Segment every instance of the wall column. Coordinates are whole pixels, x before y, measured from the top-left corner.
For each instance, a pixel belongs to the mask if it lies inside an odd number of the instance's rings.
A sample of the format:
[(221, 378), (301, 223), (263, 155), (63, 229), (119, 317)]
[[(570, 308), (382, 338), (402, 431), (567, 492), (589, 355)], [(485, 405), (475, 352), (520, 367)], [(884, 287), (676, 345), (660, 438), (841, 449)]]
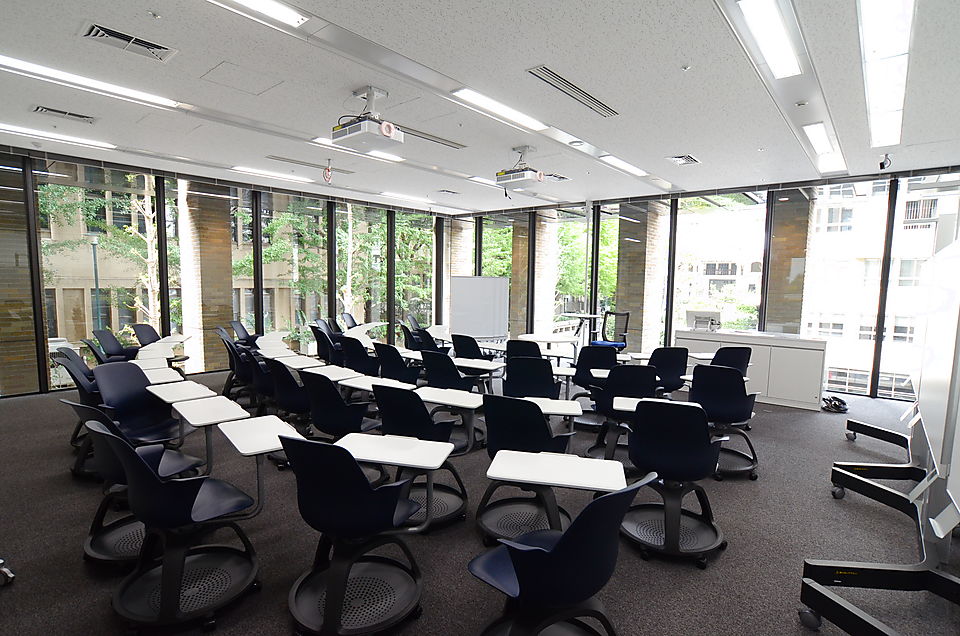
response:
[[(772, 192), (767, 195), (775, 200), (772, 217), (767, 286), (765, 293), (765, 331), (800, 334), (803, 291), (806, 265), (805, 261), (809, 234), (809, 222), (813, 204), (800, 190)], [(778, 201), (788, 196), (790, 201)]]
[(661, 345), (665, 294), (664, 283), (667, 265), (667, 242), (663, 239), (668, 231), (669, 205), (660, 201), (652, 201), (635, 205), (621, 204), (619, 212), (618, 251), (616, 311), (630, 311), (627, 342), (627, 351), (650, 351)]

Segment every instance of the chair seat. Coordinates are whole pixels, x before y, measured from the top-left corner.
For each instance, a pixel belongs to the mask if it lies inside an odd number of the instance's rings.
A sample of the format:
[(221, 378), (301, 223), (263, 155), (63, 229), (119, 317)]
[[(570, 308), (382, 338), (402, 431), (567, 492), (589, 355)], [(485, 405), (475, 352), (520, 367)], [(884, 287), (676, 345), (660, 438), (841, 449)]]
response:
[[(468, 569), (473, 575), (512, 598), (517, 598), (520, 592), (518, 579), (507, 546), (502, 545), (474, 558), (468, 565)], [(542, 548), (549, 550), (555, 546), (562, 536), (562, 532), (555, 530), (538, 530), (521, 535), (515, 538), (513, 542)]]
[(198, 493), (191, 512), (191, 517), (194, 522), (202, 522), (241, 511), (253, 505), (255, 501), (245, 493), (229, 483), (218, 479), (206, 478), (203, 483)]
[(373, 419), (364, 417), (361, 423), (360, 428), (360, 432), (368, 432), (375, 429), (379, 428), (381, 425), (381, 421)]
[(590, 344), (592, 346), (601, 346), (614, 347), (618, 349), (622, 349), (626, 347), (626, 343), (622, 342), (614, 341), (596, 340), (598, 341), (591, 341)]
[[(152, 443), (160, 443), (177, 439), (180, 437), (180, 425), (177, 420), (169, 419), (158, 424), (145, 426), (128, 425), (130, 423), (120, 424), (120, 428), (123, 432), (130, 440), (133, 444)], [(195, 432), (197, 429), (188, 424), (183, 424), (183, 431), (184, 437)]]
[(399, 527), (405, 523), (422, 508), (421, 504), (411, 499), (402, 499), (397, 502), (397, 507), (395, 511), (393, 520), (395, 527)]
[(190, 455), (167, 449), (163, 453), (158, 470), (158, 475), (162, 478), (166, 478), (203, 465), (204, 461)]

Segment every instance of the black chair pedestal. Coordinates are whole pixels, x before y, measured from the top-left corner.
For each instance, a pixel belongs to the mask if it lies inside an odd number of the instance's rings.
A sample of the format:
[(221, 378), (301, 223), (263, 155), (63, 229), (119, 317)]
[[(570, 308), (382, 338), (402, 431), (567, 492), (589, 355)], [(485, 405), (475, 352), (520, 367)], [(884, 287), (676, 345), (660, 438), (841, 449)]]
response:
[(127, 564), (136, 562), (140, 553), (145, 535), (145, 526), (132, 515), (126, 515), (104, 524), (108, 512), (126, 499), (125, 495), (126, 487), (119, 487), (111, 490), (100, 503), (83, 545), (84, 553), (84, 560), (104, 563)]
[(750, 480), (758, 480), (758, 475), (756, 471), (758, 464), (758, 457), (749, 436), (740, 429), (732, 427), (717, 428), (717, 432), (727, 436), (734, 435), (743, 438), (749, 448), (749, 453), (723, 446), (720, 450), (718, 466), (714, 479), (721, 480), (727, 476), (733, 476), (748, 475)]
[[(571, 522), (571, 515), (557, 504), (554, 491), (551, 487), (494, 480), (487, 488), (476, 511), (476, 522), (477, 530), (485, 545), (494, 545), (497, 539), (513, 539), (529, 532), (541, 530), (566, 530)], [(513, 487), (533, 493), (533, 497), (509, 497), (489, 502), (494, 493), (502, 487)]]
[(614, 421), (607, 419), (601, 425), (598, 431), (596, 441), (584, 453), (585, 457), (611, 460), (616, 459), (627, 465), (628, 461), (628, 445), (620, 441), (622, 435), (629, 433), (629, 427), (620, 421)]
[[(113, 607), (123, 618), (137, 625), (163, 626), (201, 620), (205, 629), (211, 629), (215, 626), (214, 613), (248, 591), (260, 589), (257, 579), (258, 565), (254, 548), (247, 537), (235, 523), (227, 522), (214, 527), (232, 529), (243, 544), (243, 550), (225, 545), (196, 545), (198, 534), (208, 531), (213, 527), (164, 530), (148, 530), (141, 551), (137, 569), (120, 584), (113, 597)], [(157, 554), (163, 555), (160, 561), (152, 557)]]
[[(428, 484), (433, 488), (432, 509), (433, 516), (429, 527), (434, 527), (465, 519), (468, 501), (468, 494), (462, 479), (454, 467), (449, 461), (445, 461), (439, 470), (446, 470), (452, 475), (457, 484), (457, 489), (449, 485), (435, 482), (431, 471), (422, 471), (406, 468), (398, 470), (396, 481), (408, 479), (411, 481), (409, 489), (408, 498), (420, 505), (420, 509), (411, 515), (405, 526), (420, 526), (425, 522), (428, 504)], [(429, 483), (416, 483), (416, 477), (425, 476)]]
[[(422, 592), (422, 578), (420, 570), (406, 544), (396, 536), (383, 536), (364, 541), (334, 541), (323, 535), (319, 542), (313, 567), (298, 578), (291, 589), (288, 600), (290, 610), (298, 626), (298, 633), (306, 632), (327, 635), (343, 635), (379, 633), (420, 614), (420, 600)], [(407, 562), (384, 556), (367, 554), (373, 550), (390, 544), (398, 548)]]
[[(526, 608), (520, 609), (517, 604), (511, 600), (507, 601), (502, 615), (482, 631), (482, 636), (603, 636), (616, 636), (617, 632), (606, 615), (603, 606), (597, 598), (593, 597), (577, 605), (559, 611), (555, 608)], [(603, 631), (599, 631), (582, 619), (591, 618), (598, 623)]]
[[(706, 568), (708, 554), (725, 549), (727, 544), (720, 529), (716, 527), (711, 507), (705, 491), (700, 485), (694, 482), (674, 482), (661, 480), (649, 484), (663, 499), (663, 503), (645, 503), (632, 506), (627, 512), (621, 525), (621, 533), (641, 547), (641, 556), (646, 559), (652, 553), (683, 558), (695, 559), (699, 568)], [(691, 492), (695, 493), (701, 509), (699, 514), (682, 507), (683, 498)]]

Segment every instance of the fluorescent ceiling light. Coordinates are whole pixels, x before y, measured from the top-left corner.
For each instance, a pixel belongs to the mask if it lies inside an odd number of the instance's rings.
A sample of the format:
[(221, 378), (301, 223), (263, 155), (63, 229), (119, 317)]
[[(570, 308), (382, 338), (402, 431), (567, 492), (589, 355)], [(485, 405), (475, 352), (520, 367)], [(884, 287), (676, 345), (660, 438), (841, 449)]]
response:
[(331, 139), (329, 138), (321, 137), (317, 137), (312, 140), (313, 142), (324, 145), (328, 145), (329, 146), (334, 145)]
[(102, 149), (114, 149), (118, 147), (109, 143), (93, 140), (37, 130), (6, 124), (0, 124), (0, 132), (3, 132), (22, 136), (59, 142), (74, 145), (90, 147)]
[(891, 0), (880, 2), (858, 2), (859, 10), (862, 62), (872, 147), (896, 145), (901, 142), (902, 116), (909, 58), (909, 47), (915, 0)]
[(395, 162), (402, 162), (406, 160), (402, 157), (385, 152), (377, 150), (369, 150), (366, 154), (373, 157), (390, 161)]
[(234, 0), (235, 3), (267, 16), (273, 19), (295, 28), (300, 26), (309, 20), (309, 17), (302, 15), (291, 7), (279, 2), (275, 0)]
[(775, 0), (739, 0), (737, 4), (742, 12), (749, 30), (771, 72), (776, 79), (780, 79), (801, 74), (799, 63), (794, 51), (781, 14)]
[(468, 88), (462, 88), (453, 92), (455, 96), (467, 102), (536, 132), (547, 129), (547, 125), (523, 113)]
[(832, 153), (834, 149), (829, 137), (825, 124), (822, 121), (817, 123), (803, 126), (803, 130), (817, 154), (822, 155)]
[(600, 157), (600, 160), (614, 167), (639, 177), (648, 175), (647, 172), (613, 155), (605, 155)]
[(0, 69), (43, 80), (92, 91), (98, 93), (171, 108), (176, 108), (180, 103), (170, 99), (74, 74), (20, 60), (6, 56), (0, 55)]
[(499, 188), (499, 187), (494, 180), (489, 179), (477, 176), (471, 176), (467, 179), (480, 184), (494, 187)]
[(257, 176), (267, 177), (280, 180), (301, 183), (314, 183), (315, 181), (310, 178), (258, 169), (240, 166), (233, 166), (231, 170), (242, 173)]
[(426, 203), (434, 203), (433, 201), (427, 198), (403, 194), (398, 193), (386, 192), (380, 192), (381, 196), (384, 196), (390, 198)]
[(840, 152), (830, 152), (818, 156), (817, 161), (817, 169), (821, 174), (846, 171), (847, 168), (843, 157)]

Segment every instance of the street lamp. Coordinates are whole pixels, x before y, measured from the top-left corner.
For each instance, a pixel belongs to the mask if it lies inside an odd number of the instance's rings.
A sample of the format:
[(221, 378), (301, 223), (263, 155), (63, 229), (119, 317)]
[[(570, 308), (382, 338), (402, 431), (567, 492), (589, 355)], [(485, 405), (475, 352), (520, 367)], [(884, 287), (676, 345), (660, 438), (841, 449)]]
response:
[(98, 259), (97, 250), (99, 242), (99, 235), (91, 233), (86, 235), (92, 248), (94, 287), (95, 318), (98, 331), (103, 328), (102, 321), (102, 310), (100, 294), (100, 289), (98, 267)]

